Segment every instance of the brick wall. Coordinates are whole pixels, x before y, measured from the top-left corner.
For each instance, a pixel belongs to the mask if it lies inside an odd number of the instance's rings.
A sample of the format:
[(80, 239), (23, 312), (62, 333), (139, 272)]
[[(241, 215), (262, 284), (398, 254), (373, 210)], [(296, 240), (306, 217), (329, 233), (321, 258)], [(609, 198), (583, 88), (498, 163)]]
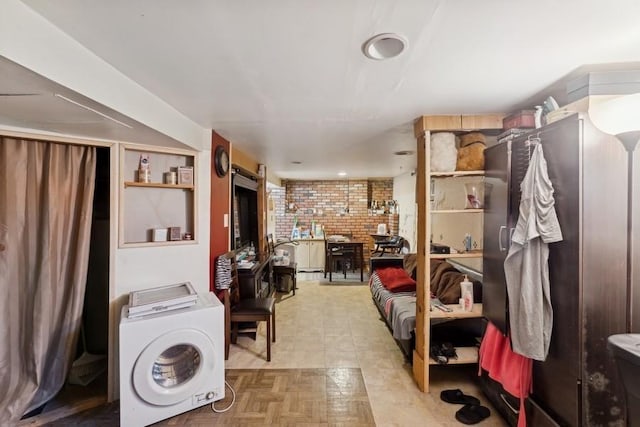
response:
[(325, 236), (336, 234), (352, 234), (354, 239), (364, 242), (365, 263), (369, 258), (369, 251), (373, 250), (372, 240), (369, 234), (375, 234), (379, 223), (386, 223), (391, 233), (398, 233), (398, 215), (374, 215), (369, 211), (371, 200), (391, 200), (393, 196), (393, 180), (364, 180), (319, 180), (309, 181), (287, 180), (284, 187), (271, 190), (271, 196), (275, 203), (276, 219), (276, 237), (286, 238), (290, 237), (295, 218), (301, 230), (310, 229), (312, 220), (324, 226)]

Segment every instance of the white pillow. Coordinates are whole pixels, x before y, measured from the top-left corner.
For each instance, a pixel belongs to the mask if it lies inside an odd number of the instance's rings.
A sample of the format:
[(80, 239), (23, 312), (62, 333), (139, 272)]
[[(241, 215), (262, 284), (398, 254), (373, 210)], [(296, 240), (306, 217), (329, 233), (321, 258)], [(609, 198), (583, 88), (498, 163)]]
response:
[(448, 132), (431, 133), (430, 142), (431, 171), (436, 172), (448, 172), (455, 171), (457, 159), (457, 151), (455, 143), (455, 134)]

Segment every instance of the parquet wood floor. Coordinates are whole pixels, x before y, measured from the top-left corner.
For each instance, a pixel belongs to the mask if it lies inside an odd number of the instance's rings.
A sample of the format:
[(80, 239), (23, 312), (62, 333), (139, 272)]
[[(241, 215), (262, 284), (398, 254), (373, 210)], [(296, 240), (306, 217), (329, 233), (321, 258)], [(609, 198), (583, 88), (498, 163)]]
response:
[[(295, 296), (288, 294), (278, 295), (278, 337), (272, 348), (272, 361), (266, 362), (265, 330), (263, 321), (258, 339), (239, 337), (237, 344), (232, 345), (229, 360), (225, 361), (226, 379), (238, 392), (237, 401), (227, 413), (214, 413), (209, 405), (160, 422), (158, 426), (350, 426), (408, 427), (418, 426), (441, 427), (455, 427), (461, 424), (454, 418), (459, 406), (443, 402), (439, 396), (443, 389), (460, 389), (479, 398), (483, 404), (491, 409), (492, 416), (481, 423), (483, 427), (506, 427), (506, 423), (490, 405), (476, 384), (478, 366), (434, 366), (431, 371), (431, 393), (420, 393), (413, 379), (411, 365), (406, 361), (372, 302), (368, 286), (325, 286), (321, 273), (302, 273), (298, 278), (298, 289)], [(117, 426), (119, 422), (119, 400), (110, 404), (69, 417), (48, 425), (59, 426)], [(215, 404), (217, 409), (227, 407), (231, 394), (227, 389), (227, 398)]]
[[(227, 382), (237, 391), (235, 404), (226, 412), (216, 414), (208, 405), (155, 424), (157, 426), (333, 426), (375, 426), (372, 412), (362, 375), (359, 368), (328, 368), (324, 369), (287, 369), (255, 370), (249, 369), (227, 370), (226, 375)], [(59, 420), (50, 425), (54, 426), (117, 426), (119, 422), (118, 401), (114, 403)], [(231, 402), (231, 394), (227, 388), (227, 398), (214, 404), (218, 410), (223, 409)]]

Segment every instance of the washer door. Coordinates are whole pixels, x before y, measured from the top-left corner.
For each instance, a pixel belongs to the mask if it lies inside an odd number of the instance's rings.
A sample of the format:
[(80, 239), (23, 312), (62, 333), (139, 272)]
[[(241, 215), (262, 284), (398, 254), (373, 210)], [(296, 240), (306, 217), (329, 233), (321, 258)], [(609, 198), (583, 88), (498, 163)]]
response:
[(181, 329), (164, 334), (153, 341), (144, 349), (138, 357), (133, 368), (132, 379), (134, 389), (141, 398), (148, 403), (160, 406), (167, 406), (176, 404), (190, 398), (194, 394), (201, 392), (200, 388), (206, 379), (210, 379), (215, 367), (214, 345), (210, 338), (199, 330), (191, 329)]

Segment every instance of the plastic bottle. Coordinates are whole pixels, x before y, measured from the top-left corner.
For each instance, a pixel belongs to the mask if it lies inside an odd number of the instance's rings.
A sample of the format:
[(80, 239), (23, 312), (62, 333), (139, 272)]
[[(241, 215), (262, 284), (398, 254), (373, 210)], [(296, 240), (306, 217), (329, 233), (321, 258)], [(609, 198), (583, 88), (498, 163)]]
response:
[(535, 106), (534, 120), (535, 128), (539, 128), (542, 127), (542, 118), (543, 110), (542, 106)]
[(140, 155), (139, 159), (138, 176), (138, 182), (147, 183), (151, 182), (150, 161), (149, 154), (144, 153)]
[(466, 252), (470, 252), (472, 249), (472, 238), (470, 234), (468, 233), (466, 234), (465, 235), (464, 244), (465, 250)]
[(473, 289), (473, 282), (469, 281), (467, 275), (465, 274), (464, 279), (460, 284), (461, 288), (461, 298), (464, 302), (464, 311), (468, 311), (468, 312), (472, 311), (474, 302)]

